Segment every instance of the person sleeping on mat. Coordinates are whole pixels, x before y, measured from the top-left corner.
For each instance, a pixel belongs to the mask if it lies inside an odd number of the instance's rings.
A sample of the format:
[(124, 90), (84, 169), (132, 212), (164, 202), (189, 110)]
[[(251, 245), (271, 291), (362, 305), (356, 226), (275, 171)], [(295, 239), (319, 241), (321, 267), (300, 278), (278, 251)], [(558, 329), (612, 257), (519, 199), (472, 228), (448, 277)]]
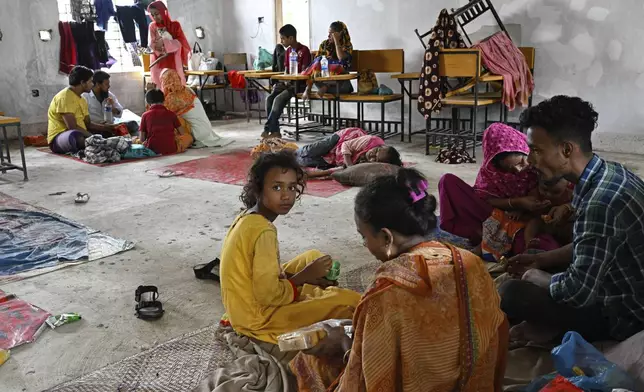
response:
[(380, 137), (369, 135), (361, 128), (346, 128), (316, 142), (303, 146), (295, 151), (298, 163), (303, 166), (321, 169), (328, 169), (334, 167), (349, 167), (360, 163), (373, 162), (389, 163), (398, 166), (403, 166), (399, 153), (394, 147), (386, 146), (384, 141)]

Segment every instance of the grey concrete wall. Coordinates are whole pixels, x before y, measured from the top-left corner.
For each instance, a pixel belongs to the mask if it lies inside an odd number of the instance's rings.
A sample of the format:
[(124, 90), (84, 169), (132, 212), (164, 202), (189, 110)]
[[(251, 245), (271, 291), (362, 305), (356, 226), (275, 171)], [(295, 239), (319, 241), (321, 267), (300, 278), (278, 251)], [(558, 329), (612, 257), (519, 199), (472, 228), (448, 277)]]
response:
[[(537, 50), (535, 79), (536, 83), (535, 102), (557, 94), (579, 95), (595, 104), (600, 114), (600, 126), (594, 137), (599, 148), (623, 152), (640, 152), (639, 147), (644, 140), (644, 105), (637, 103), (644, 90), (644, 55), (642, 39), (644, 35), (644, 7), (639, 0), (623, 0), (612, 2), (604, 0), (494, 0), (495, 5), (515, 41), (524, 46), (535, 46)], [(0, 0), (0, 26), (5, 36), (0, 45), (0, 110), (23, 117), (26, 124), (44, 121), (49, 100), (65, 83), (65, 78), (57, 74), (59, 43), (57, 32), (52, 42), (44, 43), (37, 39), (37, 29), (48, 28), (57, 31), (56, 0)], [(422, 48), (414, 33), (415, 27), (422, 31), (431, 28), (440, 9), (460, 6), (468, 0), (311, 0), (311, 30), (313, 49), (325, 38), (329, 23), (341, 18), (349, 27), (356, 49), (405, 48), (406, 70), (411, 72), (419, 69), (422, 57)], [(206, 39), (201, 41), (204, 50), (214, 50), (218, 55), (224, 52), (248, 52), (253, 57), (260, 45), (271, 51), (275, 43), (273, 0), (167, 0), (172, 16), (181, 22), (190, 41), (195, 42), (194, 28), (202, 25), (206, 30)], [(137, 74), (114, 74), (115, 91), (126, 104), (140, 110), (142, 103), (139, 95), (140, 81)], [(468, 27), (468, 31), (485, 35), (494, 30), (493, 20), (488, 18)], [(380, 75), (379, 81), (398, 91), (398, 84), (386, 75)], [(390, 105), (387, 115), (393, 117), (399, 115), (399, 105)], [(32, 98), (30, 94), (32, 87), (42, 90), (40, 98)], [(257, 36), (257, 19), (260, 15), (266, 19)], [(422, 126), (421, 117), (414, 111), (416, 126)], [(343, 109), (343, 113), (350, 113), (355, 108), (351, 105)], [(367, 117), (378, 115), (370, 110)]]
[[(595, 136), (595, 145), (599, 148), (614, 151), (640, 153), (644, 137), (644, 106), (639, 102), (644, 91), (644, 26), (644, 7), (641, 1), (635, 0), (608, 1), (604, 0), (494, 0), (494, 5), (515, 40), (523, 46), (537, 47), (535, 78), (536, 85), (535, 102), (559, 94), (578, 95), (594, 104), (600, 114), (600, 124)], [(355, 47), (359, 49), (394, 48), (405, 48), (406, 70), (415, 71), (419, 69), (422, 58), (422, 48), (414, 33), (415, 27), (424, 32), (432, 27), (440, 9), (462, 6), (467, 0), (450, 1), (446, 0), (429, 1), (415, 0), (311, 0), (311, 32), (314, 43), (325, 39), (330, 21), (341, 19), (348, 25)], [(468, 27), (468, 32), (475, 32), (482, 28), (489, 32), (495, 24), (493, 18), (487, 18)], [(379, 81), (395, 88), (397, 83), (382, 76)], [(416, 122), (421, 118), (416, 114)]]
[[(47, 110), (50, 102), (54, 95), (67, 85), (67, 76), (58, 73), (59, 63), (60, 41), (58, 33), (58, 9), (56, 0), (0, 0), (0, 27), (4, 36), (0, 44), (0, 110), (11, 116), (18, 116), (22, 119), (24, 133), (33, 134), (46, 132)], [(142, 73), (112, 73), (112, 87), (122, 104), (136, 112), (140, 112), (144, 109), (142, 87)], [(43, 42), (39, 40), (37, 32), (42, 29), (52, 29), (54, 38), (49, 42)], [(31, 97), (31, 89), (39, 89), (40, 97)]]

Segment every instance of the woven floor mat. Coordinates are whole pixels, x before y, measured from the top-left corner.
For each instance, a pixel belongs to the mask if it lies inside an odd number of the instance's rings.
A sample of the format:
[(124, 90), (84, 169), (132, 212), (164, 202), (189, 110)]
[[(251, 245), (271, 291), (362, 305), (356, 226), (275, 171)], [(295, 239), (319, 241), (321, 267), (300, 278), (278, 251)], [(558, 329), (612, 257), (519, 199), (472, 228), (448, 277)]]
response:
[[(135, 355), (48, 390), (52, 392), (168, 392), (191, 391), (215, 369), (235, 359), (230, 349), (216, 338), (218, 325), (213, 325), (163, 343), (147, 351)], [(342, 273), (338, 285), (361, 292), (372, 282), (375, 271), (381, 263), (376, 261)]]
[(131, 391), (144, 392), (166, 392), (191, 391), (215, 369), (235, 359), (233, 355), (227, 346), (217, 340), (215, 336), (218, 326), (214, 325), (199, 330), (169, 341), (147, 351), (112, 364), (74, 380), (60, 385), (49, 390), (59, 392), (127, 392)]

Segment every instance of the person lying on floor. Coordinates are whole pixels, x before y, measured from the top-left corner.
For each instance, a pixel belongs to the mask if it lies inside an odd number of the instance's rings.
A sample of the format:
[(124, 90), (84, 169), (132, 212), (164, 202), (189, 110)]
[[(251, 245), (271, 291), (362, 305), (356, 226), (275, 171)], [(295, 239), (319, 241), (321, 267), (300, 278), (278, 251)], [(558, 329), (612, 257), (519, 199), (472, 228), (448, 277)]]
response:
[(369, 135), (363, 130), (359, 128), (345, 128), (319, 141), (304, 146), (296, 150), (296, 157), (301, 166), (323, 169), (342, 166), (347, 167), (366, 162), (380, 162), (403, 166), (399, 153), (394, 147), (386, 146), (384, 141), (380, 137)]
[(330, 286), (334, 283), (325, 278), (332, 266), (331, 258), (316, 250), (310, 250), (281, 265), (276, 227), (272, 224), (279, 215), (287, 215), (305, 188), (305, 175), (291, 151), (284, 152), (264, 154), (255, 161), (249, 172), (248, 182), (244, 187), (241, 199), (246, 208), (233, 222), (222, 244), (220, 272), (222, 299), (231, 326), (240, 334), (266, 342), (275, 344), (279, 335), (328, 319), (351, 319), (361, 295), (350, 290)]
[(491, 277), (478, 257), (467, 251), (429, 240), (430, 234), (437, 226), (436, 199), (427, 192), (427, 180), (414, 169), (401, 169), (396, 176), (379, 177), (360, 191), (355, 200), (354, 212), (357, 229), (370, 253), (384, 264), (376, 271), (375, 279), (363, 296), (353, 318), (353, 340), (346, 335), (343, 327), (327, 329), (327, 337), (309, 351), (299, 353), (290, 363), (290, 369), (297, 378), (299, 391), (339, 390), (344, 391), (420, 391), (427, 392), (450, 391), (501, 391), (508, 340), (508, 323), (500, 307), (500, 300)]
[[(279, 120), (283, 113), (284, 109), (296, 92), (293, 87), (286, 83), (278, 83), (273, 85), (271, 94), (266, 99), (267, 120), (261, 137), (266, 138), (281, 137), (281, 133), (279, 127)], [(297, 53), (298, 69), (298, 73), (309, 67), (311, 60), (311, 54), (309, 48), (297, 41), (297, 31), (294, 26), (287, 24), (279, 30), (280, 39), (281, 43), (284, 47), (288, 48), (285, 53), (284, 64), (285, 69), (289, 69), (289, 59), (292, 52)], [(298, 88), (303, 87), (298, 93), (302, 93), (305, 87), (305, 83), (298, 83)]]
[(88, 105), (90, 120), (95, 123), (100, 124), (104, 123), (104, 112), (105, 104), (110, 104), (112, 107), (112, 112), (115, 124), (122, 123), (119, 119), (125, 114), (133, 120), (124, 122), (130, 135), (134, 135), (138, 134), (140, 119), (137, 115), (128, 110), (124, 109), (116, 97), (110, 90), (111, 87), (110, 80), (111, 75), (103, 71), (95, 71), (93, 78), (93, 87), (91, 91), (82, 95)]
[[(322, 58), (326, 58), (328, 62), (328, 70), (330, 76), (344, 74), (351, 68), (353, 48), (347, 26), (342, 21), (336, 21), (330, 25), (327, 39), (320, 44), (316, 57), (308, 68), (301, 73), (313, 77), (313, 79), (322, 76), (321, 63)], [(323, 96), (331, 85), (332, 87), (332, 93), (348, 94), (354, 91), (353, 86), (350, 81), (341, 81), (337, 87), (331, 83), (315, 83), (318, 95)], [(312, 86), (314, 82), (310, 80), (302, 97), (305, 101), (309, 99)]]
[(598, 114), (591, 104), (576, 97), (556, 96), (522, 112), (521, 125), (526, 130), (530, 149), (529, 161), (544, 178), (552, 182), (563, 178), (575, 184), (573, 200), (574, 214), (573, 243), (559, 249), (534, 255), (519, 255), (509, 260), (508, 270), (519, 279), (507, 281), (500, 286), (501, 306), (512, 324), (521, 324), (513, 328), (512, 335), (516, 340), (547, 341), (561, 337), (566, 331), (576, 331), (590, 342), (613, 339), (624, 340), (644, 329), (644, 182), (620, 164), (606, 161), (593, 153), (591, 137), (597, 124)]
[(502, 211), (523, 213), (538, 211), (548, 207), (550, 202), (541, 200), (529, 192), (537, 188), (538, 182), (537, 172), (530, 168), (527, 161), (529, 151), (525, 135), (509, 126), (497, 122), (485, 130), (483, 136), (483, 161), (473, 188), (455, 175), (449, 173), (442, 176), (439, 183), (440, 228), (461, 237), (468, 238), (472, 244), (479, 244), (482, 239), (482, 225), (492, 214), (495, 208)]
[(146, 102), (150, 109), (144, 113), (141, 120), (140, 133), (140, 139), (146, 147), (158, 154), (163, 155), (177, 153), (178, 145), (182, 143), (176, 140), (186, 133), (179, 121), (178, 117), (164, 106), (164, 102), (165, 98), (163, 92), (157, 89), (151, 89), (146, 94)]
[(94, 72), (89, 68), (82, 66), (75, 66), (71, 71), (68, 77), (69, 85), (54, 96), (48, 110), (48, 126), (47, 141), (52, 152), (59, 154), (76, 153), (85, 149), (85, 139), (94, 134), (99, 134), (105, 137), (113, 136), (113, 125), (104, 125), (91, 122), (87, 103), (82, 97), (82, 93), (89, 93), (93, 87), (93, 78)]
[[(491, 262), (499, 262), (501, 258), (521, 253), (528, 249), (555, 249), (570, 242), (570, 234), (573, 228), (563, 222), (559, 225), (560, 215), (568, 210), (568, 206), (572, 199), (572, 190), (568, 181), (561, 179), (550, 183), (543, 180), (539, 181), (539, 186), (528, 194), (548, 204), (541, 210), (528, 213), (517, 211), (508, 212), (495, 208), (489, 218), (483, 223), (482, 232), (483, 237), (480, 246), (473, 252), (481, 256), (485, 260)], [(550, 216), (557, 216), (557, 220), (550, 220)], [(548, 225), (543, 221), (548, 220)]]

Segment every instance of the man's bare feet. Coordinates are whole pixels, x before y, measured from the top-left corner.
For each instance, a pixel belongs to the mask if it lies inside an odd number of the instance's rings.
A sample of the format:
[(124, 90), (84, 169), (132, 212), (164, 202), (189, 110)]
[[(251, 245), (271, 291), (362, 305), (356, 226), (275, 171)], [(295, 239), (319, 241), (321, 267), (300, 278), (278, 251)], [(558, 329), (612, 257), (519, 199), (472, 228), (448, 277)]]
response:
[(543, 345), (551, 343), (556, 339), (559, 334), (559, 332), (554, 329), (546, 327), (533, 325), (525, 321), (511, 328), (509, 333), (510, 337), (510, 342), (514, 344), (524, 343), (524, 345), (528, 343)]

